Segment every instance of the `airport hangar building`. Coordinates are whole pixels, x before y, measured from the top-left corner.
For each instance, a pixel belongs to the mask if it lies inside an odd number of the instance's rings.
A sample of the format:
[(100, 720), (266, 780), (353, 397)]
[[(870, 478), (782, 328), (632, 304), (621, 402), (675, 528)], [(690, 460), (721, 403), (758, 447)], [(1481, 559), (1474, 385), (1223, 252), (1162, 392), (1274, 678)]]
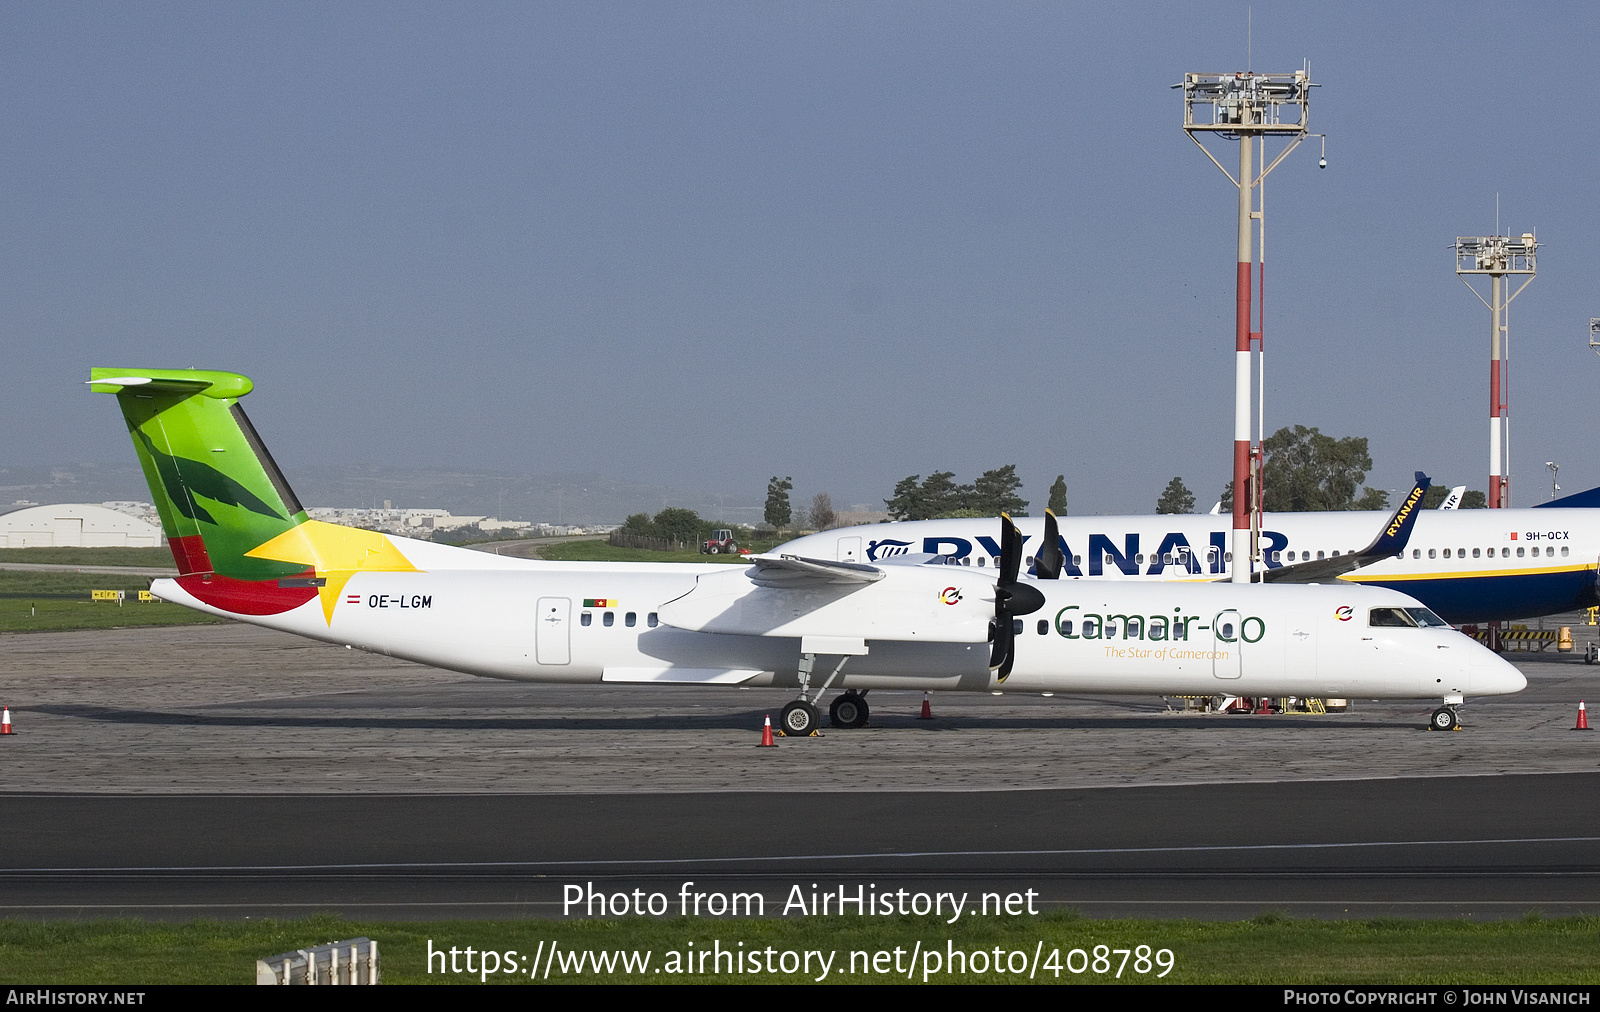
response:
[(163, 544), (161, 528), (143, 519), (98, 504), (55, 504), (0, 507), (0, 548), (65, 547), (159, 547)]

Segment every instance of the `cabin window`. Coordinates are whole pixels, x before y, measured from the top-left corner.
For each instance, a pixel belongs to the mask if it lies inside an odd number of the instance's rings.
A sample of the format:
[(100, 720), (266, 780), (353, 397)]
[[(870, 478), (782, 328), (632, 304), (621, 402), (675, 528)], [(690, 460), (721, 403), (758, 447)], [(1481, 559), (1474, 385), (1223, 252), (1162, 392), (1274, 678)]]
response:
[(1524, 557), (1526, 551), (1524, 547), (1519, 546), (1517, 549), (1517, 557)]
[(1143, 565), (1145, 561), (1145, 557), (1143, 553), (1137, 553), (1135, 559), (1136, 565)]
[(1560, 553), (1562, 557), (1567, 557), (1569, 554), (1569, 549), (1567, 546), (1563, 546)]
[(1219, 637), (1225, 640), (1232, 640), (1234, 637), (1234, 626), (1232, 622), (1223, 622), (1218, 630)]
[(1073, 637), (1074, 624), (1071, 619), (1062, 619), (1058, 625), (1058, 632), (1065, 637)]
[(1457, 548), (1457, 557), (1462, 559), (1466, 558), (1466, 550), (1463, 548)]
[(1448, 559), (1452, 557), (1452, 554), (1450, 549), (1447, 548), (1443, 550), (1443, 558)]
[(1082, 565), (1082, 556), (1074, 554), (1073, 559), (1073, 563), (1075, 567)]
[(1226, 562), (1230, 563), (1234, 560), (1231, 552), (1227, 552), (1226, 555)]
[(1435, 549), (1428, 549), (1428, 559), (1434, 559), (1437, 557), (1437, 553)]
[(1019, 618), (1013, 620), (1013, 635), (1021, 635), (1024, 631), (1024, 620)]
[(970, 557), (964, 557), (959, 560), (959, 564), (965, 566), (971, 566), (971, 561)]
[(1170, 553), (1164, 553), (1162, 557), (1162, 565), (1170, 565), (1174, 564), (1174, 556)]
[(1477, 548), (1473, 548), (1473, 558), (1479, 558), (1481, 555), (1481, 549)]
[(1282, 558), (1282, 552), (1272, 552), (1272, 562), (1281, 562)]
[(1341, 553), (1339, 550), (1334, 550), (1332, 553), (1333, 557), (1339, 557)]
[(654, 629), (659, 623), (658, 614), (652, 612), (647, 615), (647, 626)]
[(1324, 552), (1320, 549), (1316, 554), (1316, 559), (1320, 560), (1324, 558)]
[(1501, 550), (1501, 556), (1506, 558), (1510, 557), (1510, 551), (1511, 551), (1509, 547), (1503, 547)]
[(589, 627), (592, 623), (593, 616), (591, 612), (585, 611), (580, 614), (580, 625), (584, 627)]
[(613, 626), (615, 621), (615, 614), (610, 611), (603, 612), (603, 626), (609, 628)]
[(1421, 559), (1421, 549), (1413, 549), (1413, 559)]
[(986, 567), (986, 557), (978, 557), (978, 561), (977, 563), (980, 568)]
[(629, 612), (625, 614), (624, 621), (625, 627), (632, 628), (636, 626), (637, 616), (635, 612)]
[(1037, 634), (1042, 635), (1047, 635), (1049, 631), (1049, 623), (1048, 619), (1042, 619), (1037, 622)]

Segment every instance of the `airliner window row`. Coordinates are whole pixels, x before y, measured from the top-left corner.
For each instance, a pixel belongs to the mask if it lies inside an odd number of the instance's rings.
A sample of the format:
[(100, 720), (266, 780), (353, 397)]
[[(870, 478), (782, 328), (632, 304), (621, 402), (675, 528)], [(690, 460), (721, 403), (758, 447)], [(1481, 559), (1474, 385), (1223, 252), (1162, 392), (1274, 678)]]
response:
[[(609, 628), (615, 625), (615, 612), (605, 610), (602, 614), (602, 626)], [(580, 626), (589, 627), (593, 622), (593, 612), (583, 610), (580, 614)], [(637, 623), (637, 613), (628, 611), (624, 616), (624, 625), (629, 628), (635, 627)], [(659, 623), (658, 614), (653, 612), (646, 616), (646, 625), (650, 628), (656, 628)]]
[[(1307, 551), (1273, 551), (1271, 557), (1273, 563), (1319, 560), (1329, 557), (1327, 550)], [(1149, 554), (1148, 560), (1151, 564), (1184, 565), (1186, 553)], [(999, 566), (999, 558), (991, 559), (985, 556), (962, 557), (957, 564), (971, 566), (975, 557), (977, 567)], [(1442, 549), (1442, 557), (1448, 559), (1453, 557), (1464, 559), (1468, 557), (1468, 548)], [(1471, 558), (1496, 557), (1496, 549), (1492, 547), (1487, 549), (1471, 548)], [(1512, 556), (1512, 548), (1503, 547), (1498, 550), (1499, 557), (1508, 558)], [(1148, 556), (1141, 553), (1133, 557), (1136, 565), (1145, 565)], [(1545, 547), (1542, 554), (1547, 557), (1556, 557), (1556, 547)], [(1519, 547), (1514, 551), (1517, 558), (1525, 557), (1530, 550), (1524, 547)], [(1439, 559), (1439, 549), (1427, 549), (1428, 559)], [(1082, 567), (1084, 557), (1075, 554), (1072, 558), (1074, 566)], [(1207, 552), (1207, 562), (1216, 562), (1216, 550), (1212, 549)], [(1422, 559), (1422, 549), (1412, 549), (1412, 559)], [(1565, 546), (1560, 548), (1560, 557), (1569, 557), (1570, 549)], [(1540, 557), (1541, 549), (1535, 545), (1531, 550), (1532, 557)], [(1036, 560), (1030, 555), (1023, 564), (1031, 567)], [(1342, 551), (1332, 550), (1331, 557), (1339, 557)], [(1347, 554), (1357, 554), (1352, 548)], [(1231, 563), (1231, 551), (1226, 558)]]

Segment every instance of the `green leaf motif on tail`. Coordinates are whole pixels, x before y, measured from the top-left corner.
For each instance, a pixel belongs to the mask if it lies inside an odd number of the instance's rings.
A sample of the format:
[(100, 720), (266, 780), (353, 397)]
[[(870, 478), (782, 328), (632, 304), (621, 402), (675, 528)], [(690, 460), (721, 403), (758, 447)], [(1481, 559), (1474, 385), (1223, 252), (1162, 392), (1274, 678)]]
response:
[(192, 497), (196, 495), (278, 520), (288, 519), (240, 483), (205, 462), (162, 453), (147, 434), (135, 427), (134, 431), (153, 461), (169, 498), (176, 509), (186, 518), (214, 525), (219, 524), (206, 509)]

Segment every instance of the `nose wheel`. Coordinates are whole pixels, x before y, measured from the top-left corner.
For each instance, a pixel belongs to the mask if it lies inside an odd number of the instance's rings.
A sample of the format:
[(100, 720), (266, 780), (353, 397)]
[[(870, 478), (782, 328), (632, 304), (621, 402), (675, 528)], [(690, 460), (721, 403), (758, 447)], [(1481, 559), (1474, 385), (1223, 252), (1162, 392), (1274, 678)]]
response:
[(1432, 714), (1430, 720), (1430, 730), (1449, 731), (1456, 729), (1459, 725), (1459, 718), (1454, 708), (1446, 706), (1436, 709)]
[(819, 724), (819, 717), (816, 708), (804, 699), (789, 702), (780, 713), (780, 725), (785, 735), (791, 737), (806, 737), (816, 730)]

